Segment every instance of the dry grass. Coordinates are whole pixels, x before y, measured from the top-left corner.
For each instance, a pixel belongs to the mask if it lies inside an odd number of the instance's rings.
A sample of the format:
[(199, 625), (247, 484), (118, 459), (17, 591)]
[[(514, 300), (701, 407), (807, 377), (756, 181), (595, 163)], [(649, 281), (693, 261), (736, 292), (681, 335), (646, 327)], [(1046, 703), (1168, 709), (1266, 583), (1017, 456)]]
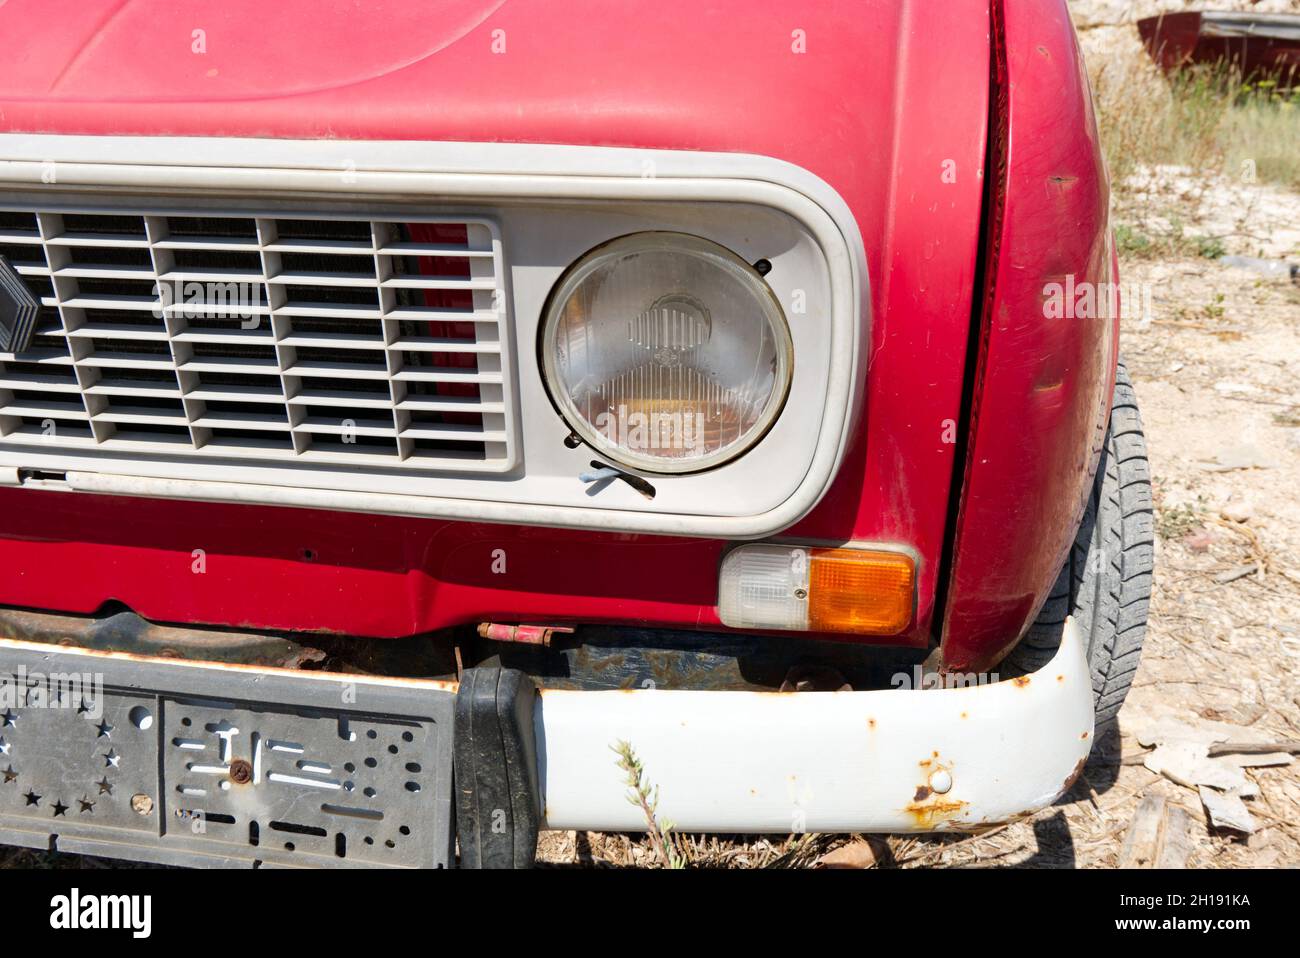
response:
[(1300, 185), (1300, 87), (1281, 93), (1275, 81), (1248, 83), (1230, 65), (1196, 66), (1169, 79), (1156, 68), (1142, 46), (1134, 26), (1119, 27), (1104, 45), (1089, 42), (1086, 54), (1096, 104), (1101, 137), (1116, 191), (1122, 193), (1143, 169), (1155, 167), (1180, 167), (1198, 176), (1235, 178), (1247, 183), (1255, 179), (1294, 188)]
[(1264, 86), (1247, 95), (1246, 101), (1229, 112), (1223, 127), (1223, 135), (1227, 143), (1227, 169), (1242, 171), (1252, 161), (1255, 165), (1260, 179), (1300, 190), (1300, 86), (1285, 98)]
[[(1231, 251), (1250, 253), (1251, 224), (1258, 219), (1258, 186), (1300, 189), (1300, 88), (1282, 94), (1272, 82), (1248, 84), (1227, 65), (1195, 67), (1169, 79), (1151, 63), (1132, 26), (1114, 28), (1103, 45), (1094, 37), (1085, 37), (1086, 55), (1094, 90), (1100, 132), (1111, 176), (1115, 201), (1114, 225), (1120, 256), (1143, 260), (1216, 259)], [(1223, 202), (1225, 186), (1250, 200), (1227, 216), (1207, 216), (1206, 202)]]

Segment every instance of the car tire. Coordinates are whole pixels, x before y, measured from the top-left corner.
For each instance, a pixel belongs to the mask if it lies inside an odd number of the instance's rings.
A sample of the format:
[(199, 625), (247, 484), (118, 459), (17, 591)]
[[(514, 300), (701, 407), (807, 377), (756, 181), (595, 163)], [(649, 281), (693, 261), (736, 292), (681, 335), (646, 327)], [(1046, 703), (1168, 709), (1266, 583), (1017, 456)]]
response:
[(1003, 673), (1025, 674), (1044, 666), (1059, 646), (1066, 616), (1074, 616), (1086, 641), (1093, 686), (1097, 731), (1104, 731), (1112, 725), (1136, 675), (1146, 629), (1152, 583), (1154, 540), (1153, 501), (1147, 450), (1135, 393), (1122, 360), (1118, 369), (1109, 426), (1093, 489), (1080, 527), (1060, 575), (1033, 626), (1004, 663)]

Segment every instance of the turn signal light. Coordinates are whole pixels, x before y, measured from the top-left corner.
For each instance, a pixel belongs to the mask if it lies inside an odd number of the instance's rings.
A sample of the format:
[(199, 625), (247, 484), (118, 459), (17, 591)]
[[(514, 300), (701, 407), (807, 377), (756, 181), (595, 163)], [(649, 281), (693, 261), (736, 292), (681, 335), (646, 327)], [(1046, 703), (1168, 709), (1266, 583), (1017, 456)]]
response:
[(821, 548), (766, 543), (739, 546), (727, 554), (722, 563), (719, 592), (719, 616), (730, 627), (889, 636), (903, 633), (913, 621), (915, 602), (915, 561), (905, 553), (873, 549)]

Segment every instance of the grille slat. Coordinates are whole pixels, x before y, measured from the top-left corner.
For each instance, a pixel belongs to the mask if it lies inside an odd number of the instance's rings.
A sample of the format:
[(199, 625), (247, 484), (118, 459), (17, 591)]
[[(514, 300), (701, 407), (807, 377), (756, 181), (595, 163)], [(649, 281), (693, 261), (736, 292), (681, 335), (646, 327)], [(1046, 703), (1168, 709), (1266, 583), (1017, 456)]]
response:
[(495, 228), (486, 221), (450, 217), (411, 223), (308, 215), (268, 216), (242, 211), (178, 215), (165, 210), (106, 214), (72, 209), (0, 210), (0, 247), (44, 307), (31, 346), (20, 354), (0, 355), (0, 444), (136, 453), (149, 451), (173, 459), (255, 459), (288, 466), (354, 465), (379, 470), (495, 469), (512, 460), (514, 441), (503, 362), (504, 264)]

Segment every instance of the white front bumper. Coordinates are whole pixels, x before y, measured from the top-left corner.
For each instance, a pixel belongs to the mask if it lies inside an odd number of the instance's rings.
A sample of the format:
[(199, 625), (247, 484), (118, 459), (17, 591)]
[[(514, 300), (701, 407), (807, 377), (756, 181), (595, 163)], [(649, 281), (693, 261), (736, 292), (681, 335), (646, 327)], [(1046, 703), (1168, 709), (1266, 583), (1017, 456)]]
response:
[(778, 693), (639, 690), (598, 692), (542, 690), (534, 710), (545, 828), (635, 831), (646, 827), (642, 811), (628, 801), (628, 788), (611, 747), (621, 739), (629, 743), (644, 766), (646, 781), (659, 789), (658, 817), (687, 832), (891, 832), (965, 830), (1014, 818), (1050, 804), (1071, 785), (1090, 753), (1093, 729), (1093, 695), (1080, 631), (1071, 619), (1056, 657), (1043, 670), (1019, 679), (971, 687), (917, 691)]

